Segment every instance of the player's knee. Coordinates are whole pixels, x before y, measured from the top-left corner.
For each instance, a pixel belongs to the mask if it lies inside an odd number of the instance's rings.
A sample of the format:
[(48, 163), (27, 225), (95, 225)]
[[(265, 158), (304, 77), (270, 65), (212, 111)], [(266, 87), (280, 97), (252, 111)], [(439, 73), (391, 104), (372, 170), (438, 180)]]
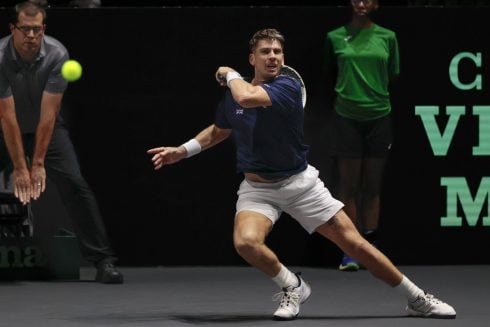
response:
[(252, 255), (257, 252), (260, 247), (261, 243), (260, 239), (253, 233), (248, 232), (242, 232), (240, 233), (236, 233), (234, 239), (234, 246), (237, 252), (242, 256)]

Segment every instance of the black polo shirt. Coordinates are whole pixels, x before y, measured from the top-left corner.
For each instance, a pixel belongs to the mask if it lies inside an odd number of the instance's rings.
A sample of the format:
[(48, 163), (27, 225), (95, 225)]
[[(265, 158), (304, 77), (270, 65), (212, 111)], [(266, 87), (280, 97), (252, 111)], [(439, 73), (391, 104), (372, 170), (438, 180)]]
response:
[(42, 95), (44, 91), (55, 94), (64, 92), (67, 86), (67, 82), (61, 75), (61, 66), (69, 57), (67, 50), (60, 42), (49, 36), (45, 35), (41, 44), (40, 52), (33, 63), (26, 63), (20, 59), (13, 46), (12, 36), (8, 36), (0, 39), (0, 98), (5, 98), (13, 95), (14, 99), (17, 119), (22, 133), (35, 133), (40, 117), (40, 108)]

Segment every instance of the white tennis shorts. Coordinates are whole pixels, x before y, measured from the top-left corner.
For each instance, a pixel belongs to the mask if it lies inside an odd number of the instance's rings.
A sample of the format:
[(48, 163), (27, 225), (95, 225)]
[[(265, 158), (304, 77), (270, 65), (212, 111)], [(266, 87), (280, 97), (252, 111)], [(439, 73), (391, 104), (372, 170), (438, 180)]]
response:
[(321, 225), (325, 223), (337, 213), (344, 205), (343, 203), (334, 198), (324, 184), (319, 178), (319, 173), (317, 169), (310, 165), (304, 171), (279, 182), (271, 183), (264, 183), (252, 182), (245, 179), (242, 182), (237, 193), (238, 197), (236, 208), (237, 214), (241, 211), (253, 211), (264, 215), (270, 219), (273, 224), (278, 220), (283, 211), (298, 221), (307, 232), (311, 234)]

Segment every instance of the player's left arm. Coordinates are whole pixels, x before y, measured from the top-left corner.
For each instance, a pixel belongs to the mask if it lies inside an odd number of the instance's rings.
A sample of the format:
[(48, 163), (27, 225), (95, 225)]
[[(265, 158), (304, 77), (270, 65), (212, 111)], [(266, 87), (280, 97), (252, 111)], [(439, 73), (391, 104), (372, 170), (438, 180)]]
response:
[[(242, 79), (240, 75), (236, 71), (229, 67), (219, 67), (216, 73), (217, 80), (222, 85), (227, 85), (230, 89), (233, 98), (242, 108), (246, 108), (267, 107), (272, 105), (272, 102), (268, 93), (264, 90), (262, 86), (252, 84)], [(221, 81), (220, 80), (219, 76), (221, 76), (229, 82)]]
[(41, 193), (45, 190), (46, 184), (46, 174), (44, 165), (44, 161), (54, 128), (55, 122), (60, 109), (63, 93), (51, 93), (44, 90), (41, 101), (40, 120), (37, 127), (35, 145), (31, 168), (31, 179), (33, 190), (33, 198), (37, 199)]

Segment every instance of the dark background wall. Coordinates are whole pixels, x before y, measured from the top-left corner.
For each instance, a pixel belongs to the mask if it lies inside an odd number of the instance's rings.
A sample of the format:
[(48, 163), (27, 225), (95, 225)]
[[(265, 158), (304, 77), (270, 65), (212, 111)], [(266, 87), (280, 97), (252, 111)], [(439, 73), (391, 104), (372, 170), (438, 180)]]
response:
[[(62, 113), (69, 125), (85, 177), (92, 186), (101, 207), (109, 234), (120, 258), (120, 265), (232, 265), (245, 263), (234, 252), (231, 239), (237, 186), (242, 178), (235, 173), (233, 143), (229, 141), (198, 156), (157, 172), (153, 171), (147, 148), (163, 145), (179, 145), (213, 122), (215, 106), (223, 92), (214, 80), (214, 72), (220, 64), (234, 67), (244, 75), (252, 73), (247, 61), (249, 37), (259, 28), (276, 27), (286, 36), (286, 62), (300, 71), (307, 85), (308, 99), (305, 128), (307, 140), (311, 146), (310, 162), (319, 168), (327, 186), (335, 193), (334, 162), (327, 153), (327, 133), (333, 98), (331, 83), (321, 72), (323, 39), (327, 31), (347, 22), (350, 9), (334, 7), (288, 7), (145, 8), (49, 9), (47, 34), (59, 38), (84, 68), (83, 79), (68, 86)], [(490, 246), (489, 228), (479, 220), (476, 226), (442, 227), (440, 221), (446, 214), (446, 190), (441, 184), (441, 176), (465, 176), (475, 195), (481, 179), (487, 174), (488, 156), (473, 157), (472, 147), (478, 145), (478, 119), (470, 114), (472, 106), (490, 104), (488, 87), (490, 58), (485, 22), (490, 12), (487, 8), (408, 8), (384, 7), (378, 14), (378, 23), (397, 32), (401, 54), (401, 78), (391, 89), (394, 112), (395, 141), (383, 188), (380, 247), (398, 264), (462, 264), (490, 262), (485, 250)], [(283, 216), (270, 235), (269, 244), (287, 264), (324, 266), (337, 265), (341, 252), (330, 243), (316, 236), (309, 236), (289, 216)], [(465, 105), (468, 113), (460, 120), (447, 156), (434, 157), (420, 118), (414, 114), (416, 105), (438, 105), (443, 113), (446, 105)], [(451, 84), (448, 73), (450, 61), (458, 52), (482, 52), (483, 66), (477, 70), (470, 64), (463, 66), (469, 82), (476, 73), (482, 73), (483, 90), (460, 91)], [(42, 234), (52, 233), (57, 227), (69, 224), (52, 184), (50, 189), (35, 206), (37, 230)], [(0, 11), (0, 21), (5, 22), (0, 35), (7, 35), (6, 11)], [(486, 199), (480, 216), (489, 216)], [(446, 117), (440, 117), (439, 125), (443, 130)]]

